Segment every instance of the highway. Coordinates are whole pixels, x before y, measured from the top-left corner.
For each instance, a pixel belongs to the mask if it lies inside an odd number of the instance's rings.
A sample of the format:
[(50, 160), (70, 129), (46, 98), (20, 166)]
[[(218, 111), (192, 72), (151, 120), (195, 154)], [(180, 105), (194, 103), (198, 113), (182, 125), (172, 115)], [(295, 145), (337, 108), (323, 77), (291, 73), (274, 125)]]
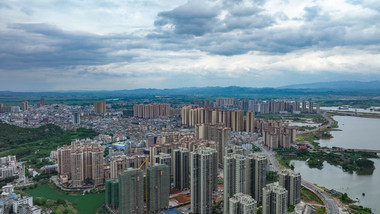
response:
[[(302, 180), (301, 184), (312, 191), (320, 196), (320, 197), (324, 202), (326, 206), (326, 209), (327, 213), (332, 214), (340, 214), (339, 207), (334, 199), (323, 190), (322, 189), (307, 181), (303, 179)], [(266, 147), (259, 143), (261, 141), (255, 141), (253, 144), (261, 149), (261, 153), (266, 154), (271, 164), (274, 171), (281, 171), (281, 170), (275, 157), (275, 152), (266, 148)]]

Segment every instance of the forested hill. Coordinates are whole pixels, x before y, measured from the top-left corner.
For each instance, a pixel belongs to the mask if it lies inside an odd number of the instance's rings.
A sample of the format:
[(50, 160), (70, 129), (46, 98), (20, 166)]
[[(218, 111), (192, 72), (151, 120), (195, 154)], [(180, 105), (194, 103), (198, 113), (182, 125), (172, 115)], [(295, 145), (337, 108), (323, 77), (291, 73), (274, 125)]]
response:
[(76, 131), (70, 130), (66, 131), (55, 125), (51, 124), (44, 125), (38, 128), (23, 128), (16, 126), (3, 123), (0, 123), (0, 156), (12, 155), (16, 155), (18, 159), (22, 159), (26, 160), (33, 157), (39, 158), (48, 156), (52, 150), (54, 150), (59, 146), (63, 145), (68, 144), (74, 139), (93, 138), (98, 134), (96, 132), (90, 129), (85, 129), (81, 128)]

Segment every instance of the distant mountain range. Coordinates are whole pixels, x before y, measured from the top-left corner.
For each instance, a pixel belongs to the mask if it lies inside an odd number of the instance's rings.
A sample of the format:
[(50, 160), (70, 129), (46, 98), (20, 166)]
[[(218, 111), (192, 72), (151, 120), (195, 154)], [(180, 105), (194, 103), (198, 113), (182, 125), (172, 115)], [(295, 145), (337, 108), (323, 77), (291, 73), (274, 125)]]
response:
[(323, 82), (303, 84), (291, 85), (275, 88), (258, 88), (234, 86), (224, 87), (193, 87), (169, 89), (159, 89), (147, 88), (127, 90), (99, 91), (66, 91), (44, 92), (22, 92), (0, 91), (0, 101), (8, 96), (73, 96), (71, 95), (80, 96), (112, 97), (135, 96), (202, 96), (237, 97), (263, 96), (274, 97), (297, 96), (324, 95), (334, 95), (353, 96), (357, 95), (380, 96), (380, 81), (363, 82), (357, 81), (337, 81), (333, 82)]
[(335, 81), (333, 82), (321, 82), (302, 84), (289, 85), (287, 86), (279, 87), (279, 89), (324, 89), (337, 90), (342, 91), (342, 90), (346, 91), (350, 90), (354, 91), (369, 90), (373, 91), (374, 90), (380, 90), (380, 81), (360, 82), (362, 81)]

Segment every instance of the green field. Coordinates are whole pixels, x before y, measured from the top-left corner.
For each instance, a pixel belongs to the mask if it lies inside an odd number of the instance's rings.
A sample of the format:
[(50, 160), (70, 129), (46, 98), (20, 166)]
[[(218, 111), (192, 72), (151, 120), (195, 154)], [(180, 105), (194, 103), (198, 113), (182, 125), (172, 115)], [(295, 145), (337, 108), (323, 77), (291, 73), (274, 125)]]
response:
[(98, 208), (104, 204), (105, 200), (105, 193), (97, 194), (75, 195), (66, 195), (53, 189), (47, 184), (43, 184), (38, 187), (34, 189), (24, 191), (31, 196), (40, 197), (42, 196), (48, 199), (58, 200), (59, 199), (66, 200), (73, 204), (80, 214), (92, 214), (96, 213), (97, 208)]

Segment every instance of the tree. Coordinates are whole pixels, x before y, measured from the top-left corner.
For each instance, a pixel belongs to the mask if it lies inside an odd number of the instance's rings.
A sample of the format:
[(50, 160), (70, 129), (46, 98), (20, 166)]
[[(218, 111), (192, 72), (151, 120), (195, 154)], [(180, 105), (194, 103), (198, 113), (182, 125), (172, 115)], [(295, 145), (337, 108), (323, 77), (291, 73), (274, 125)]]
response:
[(356, 160), (356, 163), (359, 168), (374, 168), (374, 162), (371, 160), (369, 160), (365, 158), (361, 158), (361, 159)]
[(105, 148), (104, 153), (104, 157), (107, 157), (109, 154), (109, 149), (107, 148)]

